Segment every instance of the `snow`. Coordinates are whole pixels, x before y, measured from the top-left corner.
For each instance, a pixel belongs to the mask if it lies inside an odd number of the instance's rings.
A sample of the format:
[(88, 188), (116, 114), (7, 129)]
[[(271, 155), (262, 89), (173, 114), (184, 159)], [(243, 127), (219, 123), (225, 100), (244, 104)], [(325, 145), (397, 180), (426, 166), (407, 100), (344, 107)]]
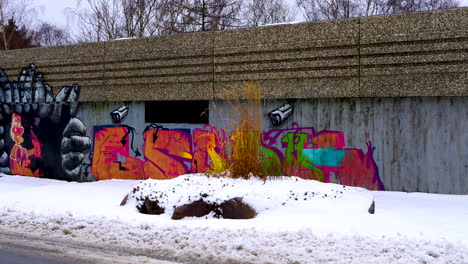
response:
[(166, 209), (165, 213), (169, 218), (176, 207), (202, 199), (206, 202), (219, 204), (232, 198), (242, 197), (244, 202), (252, 207), (260, 216), (267, 212), (273, 214), (293, 214), (306, 212), (306, 215), (317, 214), (328, 211), (341, 214), (352, 213), (368, 214), (368, 210), (373, 200), (372, 194), (365, 189), (334, 184), (326, 184), (315, 181), (306, 180), (295, 177), (271, 177), (267, 181), (257, 178), (252, 178), (248, 180), (218, 177), (211, 177), (201, 174), (194, 174), (190, 175), (183, 175), (172, 180), (168, 181), (149, 180), (143, 181), (134, 188), (135, 192), (130, 194), (133, 208), (137, 204), (141, 205), (146, 197), (153, 201), (158, 201), (158, 205)]
[[(246, 202), (258, 211), (256, 218), (247, 220), (188, 218), (176, 221), (171, 219), (170, 211), (160, 216), (139, 214), (130, 200), (127, 206), (119, 206), (123, 197), (139, 184), (144, 186), (144, 182), (124, 180), (111, 180), (86, 183), (67, 182), (18, 176), (0, 176), (0, 229), (7, 229), (46, 236), (52, 236), (107, 245), (119, 246), (136, 250), (148, 250), (174, 257), (181, 261), (216, 263), (455, 263), (468, 263), (468, 195), (440, 195), (434, 194), (368, 191), (364, 189), (290, 178), (264, 182), (260, 180), (247, 181), (228, 179), (211, 179), (198, 175), (185, 175), (172, 180), (160, 181), (146, 180), (146, 187), (151, 183), (153, 187), (142, 191), (148, 194), (156, 190), (175, 189), (173, 194), (162, 202), (167, 205), (184, 203), (190, 194), (192, 200), (202, 193), (214, 201), (234, 196), (244, 196)], [(313, 191), (321, 194), (304, 201), (294, 197), (303, 198), (306, 191)], [(372, 199), (376, 205), (375, 215), (369, 214), (367, 210)], [(340, 188), (346, 189), (334, 198)], [(290, 195), (291, 188), (297, 195)], [(327, 198), (322, 197), (327, 192)]]
[(120, 38), (113, 39), (110, 41), (115, 41), (126, 40), (137, 39), (137, 37), (124, 37)]

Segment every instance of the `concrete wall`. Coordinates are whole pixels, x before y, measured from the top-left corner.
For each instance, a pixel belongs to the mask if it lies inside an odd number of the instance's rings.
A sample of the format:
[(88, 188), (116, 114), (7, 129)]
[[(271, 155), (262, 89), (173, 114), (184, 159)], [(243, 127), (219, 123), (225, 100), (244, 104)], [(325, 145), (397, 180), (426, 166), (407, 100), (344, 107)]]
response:
[[(407, 97), (405, 98), (361, 98), (278, 100), (268, 100), (261, 109), (262, 131), (287, 130), (297, 126), (298, 128), (313, 127), (316, 133), (323, 131), (338, 131), (344, 134), (346, 148), (367, 149), (366, 143), (370, 141), (374, 147), (373, 157), (378, 168), (378, 175), (386, 190), (413, 192), (422, 192), (456, 194), (468, 194), (468, 123), (466, 119), (468, 115), (468, 97)], [(123, 104), (118, 102), (98, 103), (81, 103), (78, 116), (89, 129), (88, 135), (93, 139), (95, 125), (106, 125), (113, 126), (109, 113)], [(144, 144), (143, 132), (148, 124), (144, 118), (144, 102), (131, 102), (129, 116), (121, 123), (135, 128), (134, 143), (141, 151)], [(229, 103), (220, 101), (211, 101), (210, 124), (220, 129), (231, 130), (232, 118)], [(268, 113), (286, 103), (290, 103), (294, 108), (294, 113), (279, 126), (273, 126), (268, 117)], [(205, 125), (199, 124), (159, 124), (169, 129), (201, 129)], [(275, 148), (281, 149), (281, 139), (288, 133), (283, 133), (279, 139), (273, 144)], [(331, 177), (331, 182), (340, 182), (338, 178)], [(85, 159), (85, 163), (91, 163), (90, 159)], [(301, 133), (299, 129), (293, 133)]]
[[(224, 88), (239, 93), (245, 81), (258, 81), (265, 104), (261, 110), (262, 129), (252, 134), (262, 139), (262, 153), (268, 175), (295, 175), (305, 178), (376, 189), (462, 194), (468, 194), (468, 121), (467, 48), (468, 8), (398, 15), (306, 23), (217, 32), (188, 34), (175, 36), (0, 52), (0, 113), (0, 171), (6, 173), (71, 180), (171, 178), (187, 172), (207, 172), (222, 171), (227, 151), (224, 147), (232, 135), (229, 125), (236, 116), (229, 114), (229, 104), (222, 100)], [(211, 102), (209, 124), (164, 123), (155, 125), (145, 120), (145, 101), (182, 101), (205, 100)], [(129, 112), (121, 121), (112, 120), (110, 113), (127, 104)], [(186, 108), (165, 110), (151, 115), (168, 114), (172, 111), (194, 111)]]
[[(267, 100), (260, 110), (261, 130), (263, 153), (268, 161), (265, 166), (268, 175), (293, 175), (305, 178), (369, 188), (397, 191), (415, 191), (456, 194), (468, 194), (468, 153), (466, 148), (468, 137), (468, 97), (401, 97), (396, 98), (278, 99)], [(223, 144), (231, 139), (235, 141), (230, 124), (235, 123), (236, 116), (231, 114), (231, 105), (225, 101), (211, 100), (209, 124), (163, 123), (153, 124), (145, 120), (145, 102), (127, 102), (129, 112), (120, 122), (114, 122), (110, 114), (124, 104), (120, 102), (82, 102), (78, 104), (71, 102), (40, 103), (9, 103), (1, 105), (0, 143), (2, 150), (0, 161), (0, 169), (6, 173), (70, 180), (87, 181), (99, 179), (120, 178), (126, 179), (169, 178), (188, 172), (207, 172), (215, 170), (216, 161), (221, 159), (229, 149), (225, 149)], [(285, 104), (293, 108), (292, 114), (279, 124), (273, 125), (271, 115)], [(172, 111), (194, 111), (186, 108), (148, 113), (152, 115), (168, 115)]]

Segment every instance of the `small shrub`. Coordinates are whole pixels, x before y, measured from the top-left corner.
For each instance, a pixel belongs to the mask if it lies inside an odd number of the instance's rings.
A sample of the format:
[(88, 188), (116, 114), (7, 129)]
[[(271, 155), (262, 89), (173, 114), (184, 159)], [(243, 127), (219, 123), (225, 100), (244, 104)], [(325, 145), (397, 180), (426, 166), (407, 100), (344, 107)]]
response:
[(223, 94), (218, 96), (224, 101), (228, 103), (229, 112), (223, 113), (229, 115), (226, 119), (230, 125), (229, 130), (232, 134), (227, 143), (230, 153), (227, 159), (228, 173), (229, 177), (240, 178), (248, 178), (253, 175), (261, 177), (264, 177), (263, 164), (261, 154), (261, 122), (262, 118), (261, 111), (262, 102), (259, 83), (246, 82), (241, 93), (231, 90), (224, 89)]

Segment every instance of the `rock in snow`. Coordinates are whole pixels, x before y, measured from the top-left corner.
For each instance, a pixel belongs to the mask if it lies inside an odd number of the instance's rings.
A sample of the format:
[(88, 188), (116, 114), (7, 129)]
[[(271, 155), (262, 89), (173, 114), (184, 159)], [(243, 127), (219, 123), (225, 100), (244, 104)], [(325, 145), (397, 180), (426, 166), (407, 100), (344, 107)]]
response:
[(206, 202), (201, 199), (191, 203), (176, 207), (173, 213), (172, 218), (173, 220), (177, 220), (181, 219), (185, 217), (201, 217), (209, 214), (213, 209), (213, 205)]
[(120, 204), (120, 206), (122, 206), (126, 205), (126, 204), (128, 200), (129, 195), (127, 194), (123, 199)]
[(255, 217), (256, 213), (254, 209), (247, 204), (246, 204), (242, 201), (242, 197), (237, 197), (226, 201), (221, 204), (218, 208), (222, 217), (228, 219), (250, 219)]
[(172, 218), (173, 220), (177, 220), (182, 219), (186, 217), (200, 217), (205, 216), (211, 213), (215, 213), (213, 215), (218, 218), (235, 219), (250, 219), (255, 217), (256, 213), (254, 209), (247, 204), (242, 201), (242, 197), (235, 197), (219, 204), (215, 204), (206, 202), (202, 199), (196, 201), (189, 204), (184, 205), (176, 207), (173, 213)]
[(143, 203), (139, 206), (137, 206), (137, 210), (138, 209), (140, 213), (146, 214), (150, 214), (159, 215), (164, 213), (165, 211), (165, 209), (160, 206), (158, 201), (153, 201), (147, 198), (146, 198)]
[(370, 214), (374, 214), (375, 212), (375, 201), (372, 201), (372, 203), (368, 211)]

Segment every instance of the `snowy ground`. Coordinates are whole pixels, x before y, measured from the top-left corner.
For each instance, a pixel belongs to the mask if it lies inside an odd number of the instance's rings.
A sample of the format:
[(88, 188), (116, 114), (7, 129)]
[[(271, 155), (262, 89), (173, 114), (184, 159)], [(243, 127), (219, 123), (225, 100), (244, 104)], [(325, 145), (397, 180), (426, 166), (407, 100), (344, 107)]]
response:
[[(344, 195), (330, 202), (317, 202), (317, 208), (309, 204), (306, 211), (302, 205), (283, 206), (261, 211), (257, 217), (249, 220), (203, 219), (192, 218), (175, 221), (170, 219), (170, 213), (158, 216), (139, 214), (133, 206), (119, 206), (121, 200), (139, 181), (112, 180), (89, 183), (79, 183), (13, 176), (0, 177), (0, 230), (21, 232), (46, 237), (65, 239), (107, 247), (116, 247), (163, 256), (183, 262), (200, 263), (450, 263), (459, 264), (468, 263), (468, 196), (459, 196), (413, 193), (383, 192), (369, 192), (350, 187), (353, 198), (360, 197), (351, 209), (352, 200)], [(376, 204), (376, 213), (372, 215), (362, 210), (373, 197)], [(343, 186), (318, 184), (313, 188), (334, 190)]]

